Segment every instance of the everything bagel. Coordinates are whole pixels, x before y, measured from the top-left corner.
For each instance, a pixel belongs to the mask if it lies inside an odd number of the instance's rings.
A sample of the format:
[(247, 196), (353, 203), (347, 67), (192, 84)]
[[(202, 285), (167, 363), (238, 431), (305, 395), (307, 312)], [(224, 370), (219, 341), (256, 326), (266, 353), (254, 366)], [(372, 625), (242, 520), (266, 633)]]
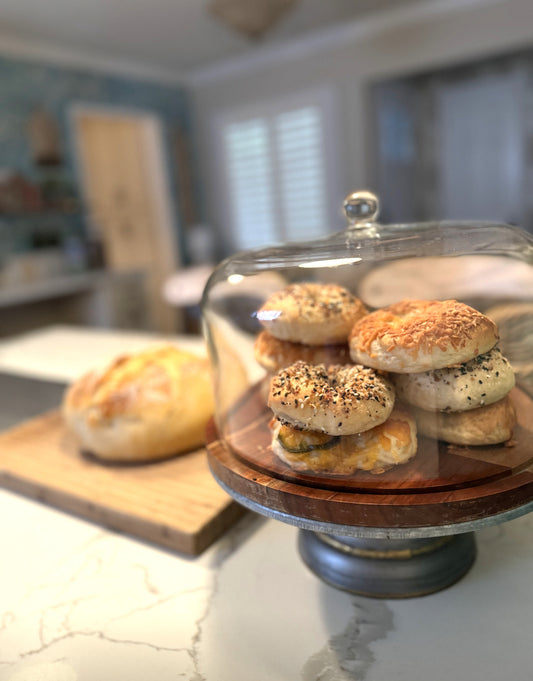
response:
[(424, 409), (451, 412), (464, 411), (491, 404), (503, 398), (515, 386), (515, 375), (509, 362), (502, 354), (499, 348), (494, 348), (488, 352), (477, 356), (467, 362), (453, 366), (423, 373), (399, 374), (391, 376), (398, 396), (408, 403)]
[(394, 405), (395, 393), (392, 384), (373, 370), (359, 365), (311, 365), (302, 361), (298, 361), (277, 373), (271, 381), (268, 404), (278, 419), (300, 428), (336, 435), (345, 435), (363, 432), (384, 422), (390, 415)]
[(468, 361), (494, 347), (498, 340), (497, 328), (493, 321), (473, 308), (454, 300), (438, 301), (414, 300), (403, 300), (388, 307), (380, 309), (365, 316), (355, 323), (349, 337), (350, 353), (353, 361), (381, 370), (402, 373), (418, 373), (441, 368)]
[(318, 345), (346, 343), (351, 329), (356, 321), (368, 313), (362, 302), (343, 287), (335, 284), (300, 283), (290, 285), (270, 296), (257, 313), (258, 320), (271, 335), (279, 339), (309, 345)]

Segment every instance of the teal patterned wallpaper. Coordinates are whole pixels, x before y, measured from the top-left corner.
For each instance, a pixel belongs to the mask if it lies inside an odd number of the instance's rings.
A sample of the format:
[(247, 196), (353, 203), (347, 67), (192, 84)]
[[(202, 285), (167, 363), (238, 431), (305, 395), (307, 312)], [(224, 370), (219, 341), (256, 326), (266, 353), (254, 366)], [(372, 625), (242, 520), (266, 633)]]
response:
[[(30, 181), (39, 184), (50, 178), (60, 179), (64, 186), (70, 186), (75, 196), (80, 197), (69, 123), (69, 110), (72, 105), (78, 103), (129, 108), (157, 115), (162, 124), (173, 205), (176, 215), (175, 223), (179, 224), (178, 205), (176, 191), (178, 170), (175, 165), (173, 156), (168, 150), (172, 149), (172, 135), (178, 127), (186, 134), (190, 136), (190, 122), (186, 95), (180, 87), (126, 77), (72, 69), (4, 57), (0, 57), (0, 176), (13, 172), (21, 174)], [(31, 113), (40, 107), (50, 114), (58, 126), (63, 154), (63, 163), (58, 169), (40, 168), (34, 163), (28, 138), (28, 124)], [(83, 210), (80, 215), (70, 217), (62, 229), (80, 232), (84, 230)], [(14, 240), (28, 233), (20, 227), (17, 234), (11, 229)], [(25, 248), (24, 244), (15, 245), (15, 249)], [(0, 219), (6, 230), (6, 222), (5, 217)], [(7, 248), (5, 237), (0, 247)]]

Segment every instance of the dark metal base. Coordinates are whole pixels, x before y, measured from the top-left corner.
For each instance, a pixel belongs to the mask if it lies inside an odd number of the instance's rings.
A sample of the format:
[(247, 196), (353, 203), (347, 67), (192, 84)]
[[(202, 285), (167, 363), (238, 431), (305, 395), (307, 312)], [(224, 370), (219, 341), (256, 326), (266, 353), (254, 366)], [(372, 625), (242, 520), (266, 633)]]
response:
[(360, 595), (381, 598), (406, 598), (430, 594), (450, 586), (466, 574), (475, 561), (476, 547), (474, 532), (432, 538), (374, 539), (334, 535), (300, 529), (299, 534), (299, 551), (304, 562), (316, 575), (332, 586)]

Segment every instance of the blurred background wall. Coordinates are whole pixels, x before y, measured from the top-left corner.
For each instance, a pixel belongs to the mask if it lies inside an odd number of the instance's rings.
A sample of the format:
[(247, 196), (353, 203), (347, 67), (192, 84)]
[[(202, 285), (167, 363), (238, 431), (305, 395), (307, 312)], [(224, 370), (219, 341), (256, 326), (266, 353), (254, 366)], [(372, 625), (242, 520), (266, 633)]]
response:
[[(4, 333), (16, 327), (14, 318), (21, 316), (41, 320), (43, 308), (42, 284), (55, 280), (58, 286), (49, 292), (60, 318), (91, 321), (95, 323), (165, 327), (165, 322), (151, 319), (130, 298), (143, 298), (143, 288), (135, 276), (147, 264), (142, 260), (113, 257), (104, 230), (113, 229), (113, 224), (100, 225), (83, 180), (78, 136), (73, 115), (79, 110), (119, 119), (131, 116), (152, 117), (158, 121), (170, 224), (176, 238), (175, 255), (168, 272), (179, 265), (183, 248), (179, 193), (180, 165), (185, 160), (178, 152), (179, 139), (190, 139), (190, 120), (187, 97), (182, 87), (113, 74), (57, 66), (35, 61), (0, 57), (0, 282), (4, 285), (6, 309), (12, 319), (3, 323)], [(133, 205), (130, 213), (116, 216), (118, 220), (135, 223), (141, 215)], [(131, 236), (130, 232), (114, 248), (122, 254), (132, 248)], [(81, 279), (68, 276), (97, 270), (105, 276)], [(10, 304), (10, 296), (30, 306), (21, 312)], [(112, 281), (105, 274), (106, 269), (123, 272)], [(71, 298), (71, 284), (80, 286), (80, 297)], [(97, 294), (89, 306), (83, 304), (89, 294)], [(118, 204), (121, 186), (113, 187)], [(110, 206), (111, 212), (117, 214), (121, 207)]]
[[(533, 229), (531, 133), (533, 125), (533, 4), (528, 0), (412, 0), (372, 2), (335, 0), (327, 4), (311, 0), (289, 3), (277, 23), (252, 34), (215, 16), (211, 2), (78, 3), (54, 0), (46, 7), (28, 0), (0, 5), (0, 337), (55, 322), (173, 331), (184, 329), (183, 308), (196, 300), (210, 268), (223, 257), (243, 248), (316, 236), (343, 228), (342, 200), (347, 193), (363, 186), (379, 192), (384, 222), (450, 218), (505, 220)], [(241, 4), (240, 10), (261, 7), (262, 0)]]
[[(492, 2), (427, 3), (413, 11), (367, 21), (365, 26), (350, 25), (314, 42), (302, 43), (246, 64), (243, 60), (200, 75), (193, 83), (192, 98), (208, 221), (227, 234), (232, 235), (230, 222), (223, 212), (225, 186), (221, 182), (213, 158), (217, 132), (216, 117), (237, 116), (249, 106), (255, 116), (253, 102), (270, 103), (292, 97), (295, 92), (312, 92), (324, 87), (335, 102), (327, 134), (328, 146), (335, 156), (329, 171), (334, 177), (328, 222), (336, 230), (344, 224), (339, 209), (343, 197), (355, 188), (370, 187), (381, 194), (383, 220), (405, 220), (456, 217), (516, 221), (531, 229), (528, 148), (527, 136), (531, 125), (531, 56), (527, 49), (533, 44), (533, 5), (527, 0), (505, 0)], [(477, 196), (475, 205), (465, 205), (465, 213), (454, 211), (441, 183), (446, 171), (438, 167), (448, 142), (450, 115), (442, 98), (456, 105), (455, 126), (465, 122), (478, 132), (455, 158), (459, 166), (470, 156), (470, 174), (461, 173), (464, 191)], [(494, 183), (503, 176), (490, 172), (503, 165), (508, 179), (503, 187), (515, 186), (504, 206), (492, 212)], [(454, 95), (452, 85), (462, 82), (471, 96)], [(484, 209), (476, 215), (476, 206), (484, 202)], [(494, 161), (487, 166), (486, 155), (491, 154)], [(497, 104), (486, 106), (492, 95)], [(509, 200), (518, 201), (509, 211)]]

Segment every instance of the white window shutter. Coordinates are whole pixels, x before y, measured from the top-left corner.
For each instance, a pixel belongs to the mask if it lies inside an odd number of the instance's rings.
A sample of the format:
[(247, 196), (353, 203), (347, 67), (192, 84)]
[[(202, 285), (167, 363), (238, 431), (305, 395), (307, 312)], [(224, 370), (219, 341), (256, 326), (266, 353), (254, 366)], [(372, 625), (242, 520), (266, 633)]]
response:
[(311, 239), (327, 232), (327, 210), (328, 192), (326, 179), (322, 108), (318, 104), (297, 107), (274, 107), (258, 116), (226, 122), (222, 132), (225, 154), (225, 168), (235, 245), (240, 250), (281, 242)]
[(276, 117), (276, 138), (279, 181), (279, 191), (282, 209), (284, 237), (288, 240), (301, 240), (316, 237), (324, 233), (327, 225), (326, 206), (326, 185), (324, 175), (324, 161), (321, 111), (316, 107), (306, 107), (281, 114)]
[(246, 249), (277, 241), (276, 222), (274, 212), (274, 198), (270, 135), (267, 122), (263, 119), (256, 118), (244, 122), (232, 123), (226, 127), (224, 138), (226, 150), (227, 168), (232, 213), (238, 249)]

